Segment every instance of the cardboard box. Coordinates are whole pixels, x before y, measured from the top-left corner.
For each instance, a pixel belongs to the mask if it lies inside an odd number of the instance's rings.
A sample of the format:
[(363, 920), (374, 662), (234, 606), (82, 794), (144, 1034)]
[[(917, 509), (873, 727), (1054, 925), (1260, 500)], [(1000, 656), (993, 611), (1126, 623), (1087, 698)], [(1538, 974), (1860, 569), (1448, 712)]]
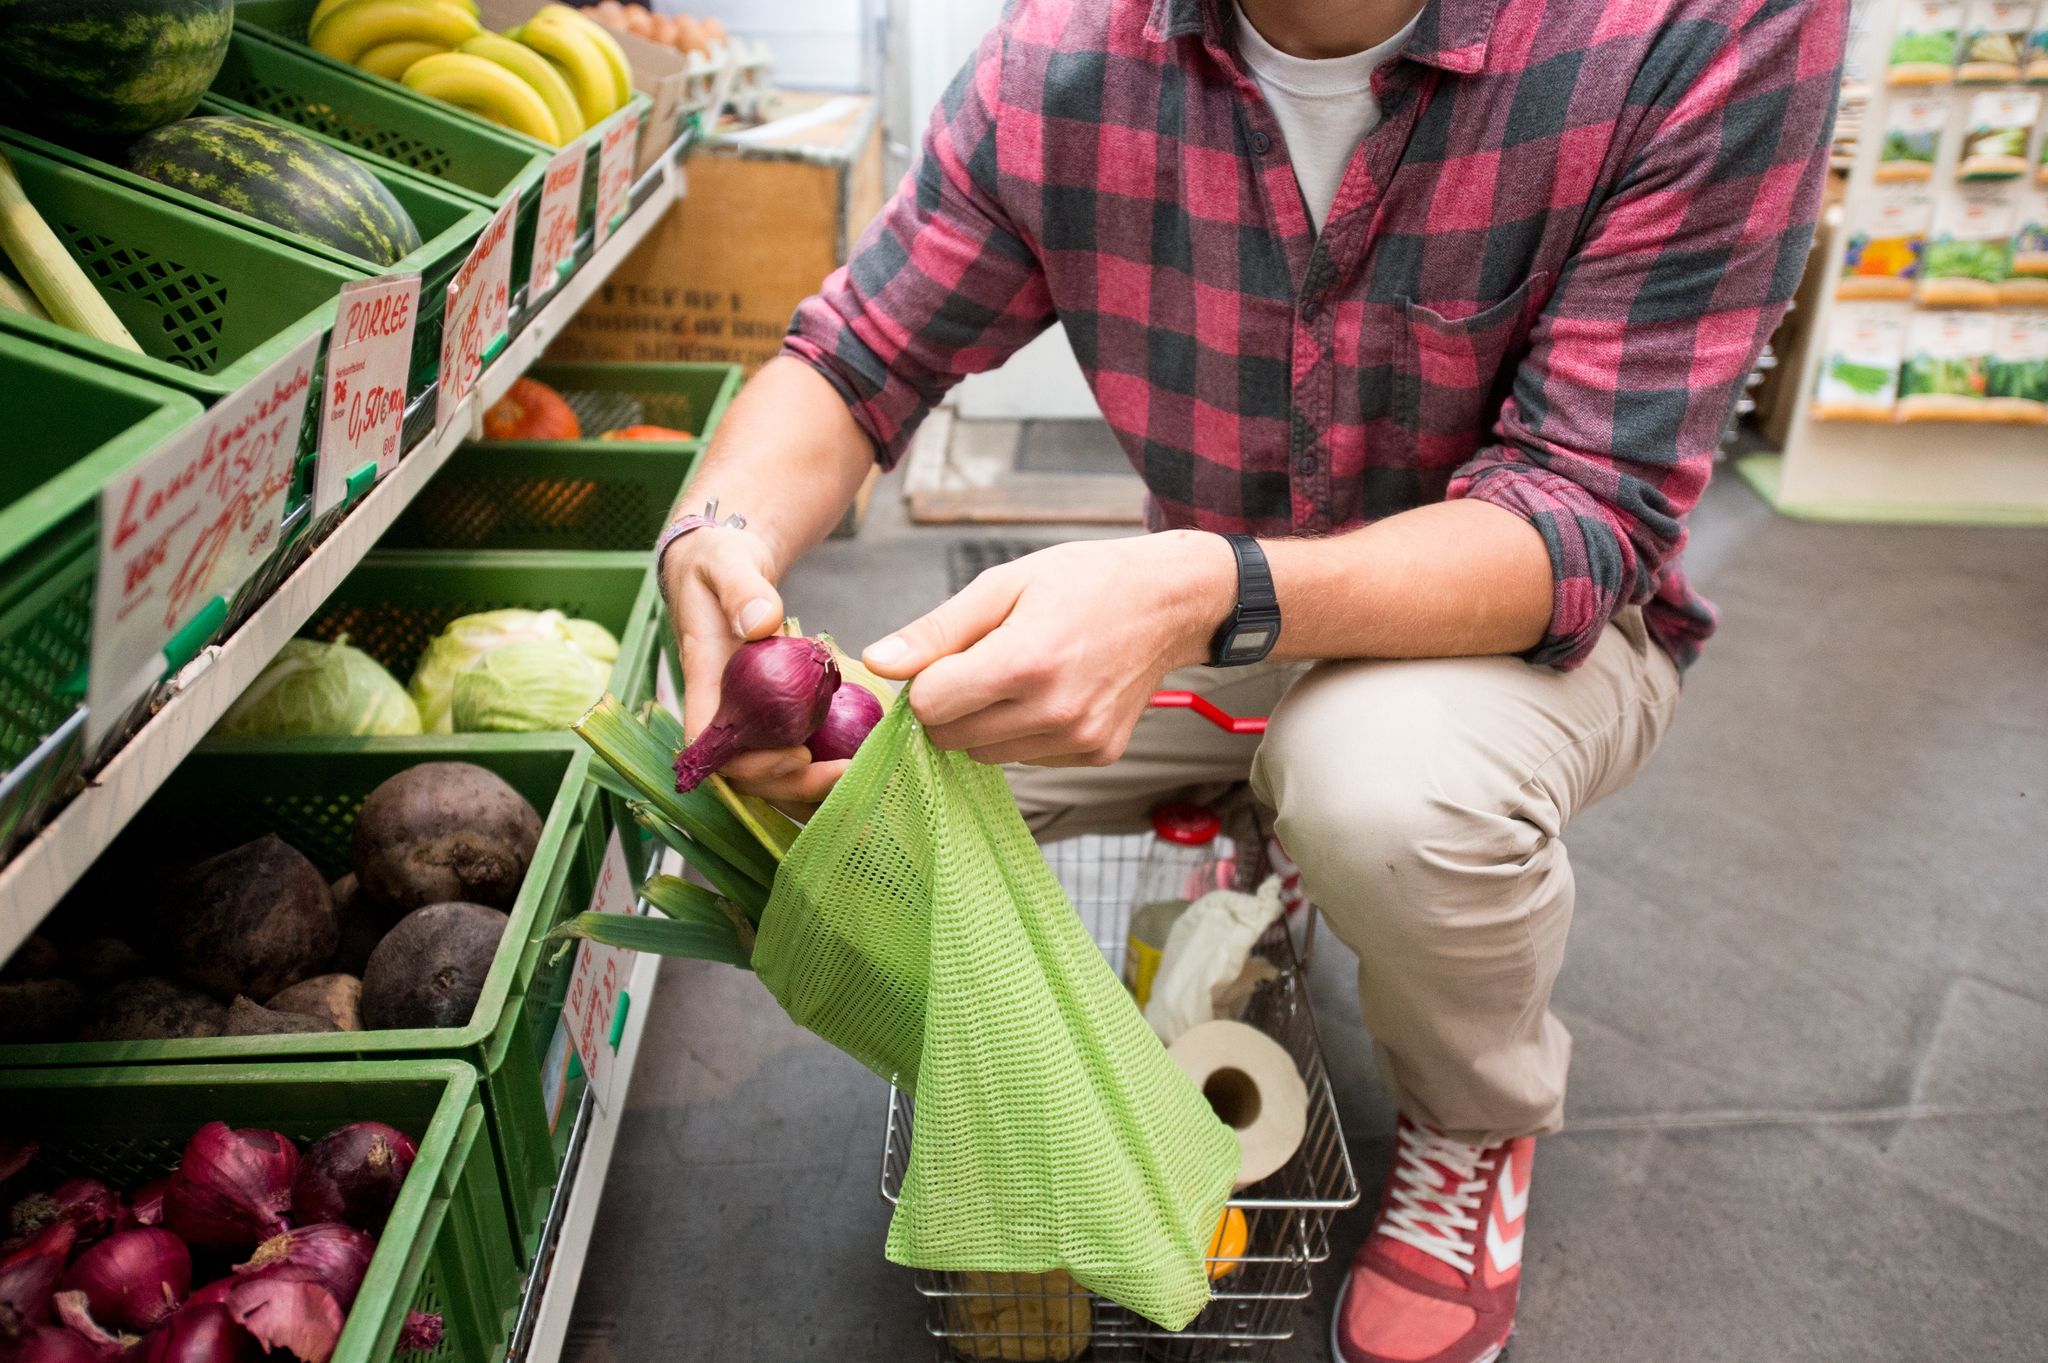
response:
[(770, 100), (770, 121), (749, 129), (724, 131), (695, 147), (685, 162), (686, 196), (565, 329), (548, 352), (552, 359), (740, 363), (749, 374), (778, 352), (794, 308), (840, 265), (883, 201), (882, 141), (875, 101), (867, 95), (782, 94)]

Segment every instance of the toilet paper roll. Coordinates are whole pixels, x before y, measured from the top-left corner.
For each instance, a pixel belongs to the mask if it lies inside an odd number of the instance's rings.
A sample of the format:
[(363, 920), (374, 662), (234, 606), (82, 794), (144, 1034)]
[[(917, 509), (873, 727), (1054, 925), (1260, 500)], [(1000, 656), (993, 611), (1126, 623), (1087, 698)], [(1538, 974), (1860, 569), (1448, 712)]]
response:
[(1219, 1117), (1238, 1135), (1242, 1160), (1235, 1186), (1241, 1188), (1265, 1178), (1285, 1164), (1304, 1138), (1308, 1101), (1306, 1086), (1286, 1049), (1248, 1024), (1219, 1019), (1198, 1025), (1181, 1034), (1168, 1049), (1170, 1055), (1202, 1091)]

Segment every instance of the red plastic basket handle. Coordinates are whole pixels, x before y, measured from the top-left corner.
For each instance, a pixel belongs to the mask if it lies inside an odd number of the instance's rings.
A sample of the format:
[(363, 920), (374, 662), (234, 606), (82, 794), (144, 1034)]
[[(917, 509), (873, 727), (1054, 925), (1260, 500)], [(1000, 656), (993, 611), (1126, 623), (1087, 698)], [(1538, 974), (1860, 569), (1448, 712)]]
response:
[(1178, 708), (1191, 709), (1225, 732), (1245, 735), (1264, 734), (1268, 722), (1265, 716), (1235, 716), (1223, 711), (1205, 698), (1191, 691), (1179, 690), (1161, 690), (1153, 693), (1149, 703), (1152, 708)]

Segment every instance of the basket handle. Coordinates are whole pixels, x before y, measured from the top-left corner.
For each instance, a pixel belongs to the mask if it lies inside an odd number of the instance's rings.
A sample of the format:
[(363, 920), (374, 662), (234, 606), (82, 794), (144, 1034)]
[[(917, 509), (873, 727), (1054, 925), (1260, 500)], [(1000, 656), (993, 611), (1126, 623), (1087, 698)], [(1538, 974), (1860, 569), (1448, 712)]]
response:
[(1223, 711), (1205, 698), (1191, 691), (1181, 690), (1160, 690), (1153, 693), (1149, 702), (1152, 708), (1170, 709), (1175, 708), (1191, 709), (1227, 733), (1243, 735), (1264, 734), (1268, 721), (1265, 716), (1236, 716)]

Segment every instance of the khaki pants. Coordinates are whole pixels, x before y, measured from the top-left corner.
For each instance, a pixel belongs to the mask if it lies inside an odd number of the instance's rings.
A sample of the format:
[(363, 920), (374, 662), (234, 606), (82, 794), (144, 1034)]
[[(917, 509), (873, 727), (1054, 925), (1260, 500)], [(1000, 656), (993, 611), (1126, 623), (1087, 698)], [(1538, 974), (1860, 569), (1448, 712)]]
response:
[(1011, 768), (1011, 780), (1028, 823), (1041, 838), (1142, 830), (1153, 805), (1172, 799), (1217, 800), (1248, 775), (1259, 798), (1277, 813), (1277, 832), (1332, 929), (1358, 955), (1360, 1005), (1382, 1075), (1400, 1111), (1461, 1140), (1484, 1144), (1560, 1128), (1570, 1052), (1570, 1033), (1547, 1009), (1571, 917), (1575, 882), (1561, 835), (1572, 815), (1625, 786), (1645, 764), (1673, 719), (1679, 689), (1677, 672), (1632, 608), (1616, 618), (1584, 666), (1565, 674), (1505, 657), (1194, 668), (1170, 676), (1167, 685), (1204, 694), (1229, 713), (1272, 715), (1265, 738), (1228, 735), (1187, 712), (1151, 711), (1140, 721), (1125, 757), (1109, 768)]

